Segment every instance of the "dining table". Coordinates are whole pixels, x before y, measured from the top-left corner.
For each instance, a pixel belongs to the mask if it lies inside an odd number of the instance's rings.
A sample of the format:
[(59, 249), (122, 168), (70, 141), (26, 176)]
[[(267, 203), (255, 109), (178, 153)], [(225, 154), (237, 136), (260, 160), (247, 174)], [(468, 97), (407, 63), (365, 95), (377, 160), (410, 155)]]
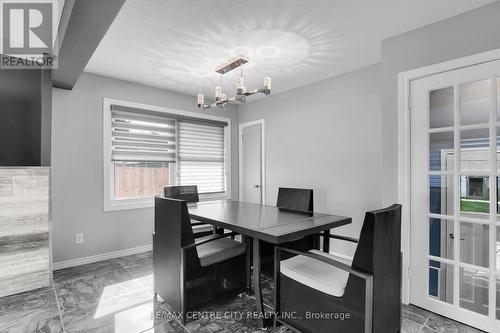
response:
[(207, 201), (189, 205), (188, 209), (191, 219), (210, 224), (216, 227), (240, 234), (251, 241), (253, 258), (252, 283), (252, 288), (255, 296), (258, 315), (257, 319), (261, 327), (266, 328), (269, 322), (264, 309), (261, 282), (261, 263), (260, 246), (262, 241), (278, 246), (308, 236), (318, 234), (322, 232), (327, 240), (323, 242), (323, 251), (329, 252), (329, 235), (331, 229), (353, 223), (350, 217), (314, 212), (303, 212), (280, 208), (273, 206), (229, 200), (220, 201)]

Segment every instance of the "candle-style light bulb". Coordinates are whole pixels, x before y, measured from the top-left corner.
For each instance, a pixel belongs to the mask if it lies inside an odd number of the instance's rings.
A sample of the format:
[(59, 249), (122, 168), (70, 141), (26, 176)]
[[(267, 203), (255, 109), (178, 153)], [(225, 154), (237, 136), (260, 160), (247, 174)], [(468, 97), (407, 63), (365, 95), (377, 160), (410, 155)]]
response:
[(237, 95), (242, 95), (246, 93), (246, 88), (244, 84), (244, 80), (243, 76), (241, 76), (237, 78), (237, 86), (236, 84), (237, 91)]
[(222, 94), (222, 87), (220, 86), (216, 86), (215, 89), (215, 97), (216, 101), (220, 101)]
[(272, 81), (271, 77), (265, 77), (264, 80), (264, 86), (269, 90), (271, 90), (272, 82)]
[(198, 94), (198, 108), (202, 108), (204, 105), (205, 104), (204, 99), (204, 94)]
[(266, 96), (270, 95), (271, 91), (271, 87), (272, 83), (271, 82), (271, 78), (269, 77), (265, 77), (264, 80), (264, 85), (263, 89), (260, 89), (260, 92), (263, 92)]

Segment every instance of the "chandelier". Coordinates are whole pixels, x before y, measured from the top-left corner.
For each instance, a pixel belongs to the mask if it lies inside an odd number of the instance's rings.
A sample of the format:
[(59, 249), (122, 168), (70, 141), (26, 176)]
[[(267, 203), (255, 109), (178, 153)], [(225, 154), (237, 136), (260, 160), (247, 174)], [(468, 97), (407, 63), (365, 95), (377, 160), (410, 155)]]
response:
[[(205, 103), (205, 98), (204, 94), (198, 94), (198, 108), (202, 109), (219, 108), (224, 108), (227, 103), (236, 102), (242, 103), (246, 102), (246, 97), (259, 93), (264, 93), (266, 96), (271, 94), (271, 77), (264, 77), (264, 85), (260, 88), (249, 90), (248, 91), (244, 83), (243, 70), (243, 65), (249, 61), (249, 59), (240, 55), (217, 67), (215, 71), (220, 74), (220, 78), (219, 85), (215, 87), (215, 102), (207, 105)], [(237, 79), (236, 86), (236, 95), (233, 97), (228, 97), (227, 94), (222, 91), (222, 80), (224, 74), (239, 67), (240, 69), (240, 75)]]

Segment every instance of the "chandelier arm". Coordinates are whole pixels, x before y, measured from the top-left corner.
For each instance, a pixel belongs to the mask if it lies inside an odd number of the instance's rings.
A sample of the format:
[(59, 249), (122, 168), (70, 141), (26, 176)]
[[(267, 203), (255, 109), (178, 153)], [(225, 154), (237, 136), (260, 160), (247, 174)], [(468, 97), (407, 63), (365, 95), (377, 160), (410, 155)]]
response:
[(243, 95), (248, 96), (250, 96), (259, 93), (263, 93), (267, 95), (271, 94), (270, 93), (270, 89), (267, 88), (269, 87), (264, 86), (259, 88), (258, 88), (248, 91)]

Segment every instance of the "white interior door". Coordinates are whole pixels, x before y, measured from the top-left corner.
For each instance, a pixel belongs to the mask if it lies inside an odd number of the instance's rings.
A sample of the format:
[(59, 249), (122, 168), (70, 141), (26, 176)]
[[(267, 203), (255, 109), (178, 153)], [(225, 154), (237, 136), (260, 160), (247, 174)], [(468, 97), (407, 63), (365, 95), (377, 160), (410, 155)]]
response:
[(500, 146), (500, 60), (438, 74), (413, 81), (411, 89), (412, 110), (411, 116), (411, 274), (410, 302), (418, 306), (490, 332), (500, 332), (500, 223), (498, 197), (500, 166), (498, 162)]
[(263, 122), (259, 121), (244, 124), (240, 124), (240, 201), (249, 202), (259, 204), (263, 204), (263, 148)]

